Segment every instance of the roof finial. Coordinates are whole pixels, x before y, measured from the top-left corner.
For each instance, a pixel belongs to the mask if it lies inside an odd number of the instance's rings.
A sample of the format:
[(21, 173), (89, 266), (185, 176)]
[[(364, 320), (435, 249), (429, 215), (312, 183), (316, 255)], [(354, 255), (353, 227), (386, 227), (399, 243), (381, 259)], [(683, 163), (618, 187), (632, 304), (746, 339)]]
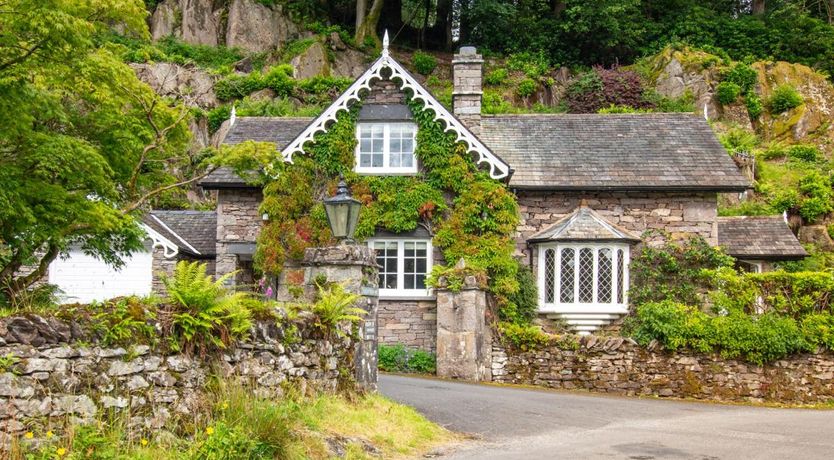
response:
[(706, 102), (705, 101), (703, 110), (704, 118), (707, 121), (709, 121), (708, 108), (708, 106)]
[(389, 38), (387, 28), (384, 33), (384, 35), (382, 45), (383, 49), (382, 50), (382, 55), (383, 57), (387, 57), (389, 53), (388, 51), (389, 43)]
[(236, 118), (236, 109), (234, 104), (233, 103), (230, 114), (230, 121), (229, 125), (230, 127), (235, 124)]

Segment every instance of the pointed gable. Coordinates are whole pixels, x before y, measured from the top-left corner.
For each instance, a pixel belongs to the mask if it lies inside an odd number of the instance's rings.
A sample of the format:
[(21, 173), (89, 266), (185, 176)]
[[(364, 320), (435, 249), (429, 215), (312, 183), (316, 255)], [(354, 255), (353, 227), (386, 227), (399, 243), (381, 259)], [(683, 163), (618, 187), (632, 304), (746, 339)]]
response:
[(595, 211), (581, 204), (573, 213), (529, 238), (528, 242), (535, 243), (552, 242), (613, 241), (630, 242), (635, 243), (641, 241), (638, 237), (606, 220)]
[(285, 161), (292, 162), (293, 154), (304, 153), (304, 145), (308, 142), (314, 142), (315, 135), (320, 132), (326, 132), (329, 124), (335, 122), (339, 112), (348, 110), (351, 104), (360, 100), (360, 91), (371, 91), (371, 86), (375, 81), (384, 79), (383, 70), (390, 72), (390, 81), (397, 83), (401, 91), (411, 90), (413, 99), (423, 101), (424, 110), (431, 110), (435, 115), (435, 120), (440, 120), (446, 124), (446, 131), (455, 132), (458, 141), (467, 144), (468, 152), (477, 154), (477, 164), (487, 164), (491, 178), (499, 179), (509, 177), (511, 172), (509, 165), (496, 155), (473, 134), (465, 126), (434, 98), (428, 90), (423, 86), (388, 53), (388, 36), (386, 31), (381, 56), (356, 81), (316, 118), (281, 152)]

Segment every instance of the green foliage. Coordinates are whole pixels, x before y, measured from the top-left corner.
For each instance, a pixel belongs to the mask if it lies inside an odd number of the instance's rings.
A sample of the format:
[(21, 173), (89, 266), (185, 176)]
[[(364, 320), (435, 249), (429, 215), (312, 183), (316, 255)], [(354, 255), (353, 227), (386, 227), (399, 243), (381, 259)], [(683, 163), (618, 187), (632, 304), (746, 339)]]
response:
[(775, 88), (767, 103), (769, 111), (774, 114), (780, 114), (792, 109), (800, 106), (803, 102), (803, 98), (795, 88), (787, 84), (783, 84)]
[(723, 105), (728, 105), (734, 103), (738, 98), (742, 91), (740, 86), (735, 83), (728, 81), (724, 81), (716, 86), (716, 96), (718, 101)]
[(550, 69), (550, 63), (548, 58), (544, 52), (531, 52), (525, 51), (516, 53), (510, 55), (506, 62), (507, 68), (512, 71), (519, 71), (524, 73), (528, 78), (533, 79), (537, 78), (545, 74)]
[(11, 353), (9, 353), (4, 356), (0, 356), (0, 373), (13, 372), (14, 370), (14, 366), (19, 362), (19, 358)]
[(628, 106), (622, 106), (613, 104), (607, 107), (602, 108), (597, 111), (598, 114), (615, 114), (638, 113), (649, 113), (653, 110), (645, 109), (641, 109), (635, 108)]
[(549, 344), (551, 338), (548, 334), (544, 332), (540, 326), (529, 324), (519, 324), (511, 322), (499, 322), (497, 328), (502, 339), (516, 348), (525, 351), (531, 350), (543, 347)]
[(236, 74), (228, 76), (221, 80), (216, 82), (214, 89), (216, 95), (220, 100), (225, 101), (242, 98), (265, 87), (265, 82), (263, 77), (260, 72), (255, 71), (246, 75), (238, 75)]
[[(630, 276), (632, 285), (629, 294), (630, 303), (637, 306), (651, 302), (659, 302), (667, 300), (693, 305), (702, 305), (700, 293), (709, 281), (702, 270), (732, 266), (734, 259), (726, 254), (719, 248), (711, 246), (701, 237), (694, 237), (680, 242), (666, 241), (660, 245), (645, 245), (637, 256), (631, 260)], [(658, 236), (655, 232), (650, 232), (643, 237), (650, 239)]]
[(519, 110), (511, 104), (511, 102), (505, 99), (500, 91), (485, 89), (482, 99), (482, 108), (481, 110), (483, 114), (495, 114), (514, 113)]
[(252, 325), (251, 312), (246, 304), (247, 294), (242, 292), (231, 293), (224, 286), (224, 282), (229, 278), (236, 275), (234, 271), (214, 281), (211, 276), (206, 274), (206, 265), (197, 262), (179, 261), (172, 276), (163, 276), (162, 280), (171, 302), (171, 321), (168, 337), (169, 346), (173, 349), (191, 351), (198, 349), (203, 352), (207, 350), (225, 348), (233, 342), (247, 336)]
[(652, 340), (656, 340), (668, 350), (688, 349), (703, 353), (717, 352), (724, 358), (740, 358), (758, 364), (769, 362), (797, 353), (809, 350), (808, 343), (796, 321), (792, 318), (770, 313), (755, 315), (733, 312), (727, 315), (712, 316), (700, 311), (696, 308), (683, 305), (670, 300), (656, 302), (650, 302), (637, 307), (636, 316), (636, 324), (632, 324), (632, 335), (640, 345), (648, 345)]
[(193, 453), (190, 458), (202, 460), (229, 460), (233, 459), (252, 460), (267, 458), (273, 458), (275, 454), (275, 447), (269, 444), (261, 442), (251, 437), (245, 428), (239, 424), (230, 426), (223, 422), (219, 422), (211, 427), (211, 433), (203, 436), (201, 441), (196, 445)]
[[(147, 38), (144, 6), (141, 2), (117, 0), (87, 0), (68, 2), (37, 2), (14, 0), (3, 5), (0, 45), (0, 149), (3, 153), (0, 174), (0, 288), (10, 303), (44, 273), (50, 262), (72, 244), (118, 268), (123, 257), (141, 249), (144, 236), (137, 222), (138, 211), (153, 205), (165, 188), (193, 176), (206, 167), (206, 155), (189, 151), (188, 109), (156, 95), (121, 59), (119, 46), (98, 40), (117, 23), (124, 34)], [(19, 268), (27, 264), (38, 268), (29, 275), (21, 275)]]
[(206, 115), (208, 123), (209, 131), (211, 134), (217, 131), (225, 120), (229, 119), (231, 114), (231, 107), (228, 105), (221, 105), (209, 111)]
[(799, 204), (799, 214), (809, 222), (813, 222), (834, 210), (834, 192), (832, 189), (831, 178), (824, 176), (817, 171), (812, 171), (802, 178), (799, 182), (799, 191), (803, 194), (803, 198)]
[(391, 345), (379, 344), (378, 349), (379, 369), (383, 371), (392, 372), (434, 374), (436, 370), (436, 356), (432, 353), (417, 349), (410, 349), (401, 344)]
[(504, 84), (508, 80), (509, 74), (506, 68), (497, 68), (486, 74), (484, 78), (484, 82), (488, 85), (496, 86)]
[(808, 343), (812, 346), (826, 348), (830, 350), (834, 350), (834, 315), (830, 314), (811, 314), (804, 317), (800, 325), (803, 335)]
[(437, 66), (437, 61), (435, 57), (429, 54), (418, 51), (413, 54), (412, 59), (412, 64), (416, 71), (420, 74), (426, 76), (430, 74), (434, 71)]
[(531, 78), (527, 78), (519, 82), (516, 92), (521, 98), (527, 98), (531, 96), (535, 93), (538, 86), (537, 82)]
[(739, 88), (740, 94), (747, 95), (751, 92), (758, 80), (758, 75), (756, 71), (748, 65), (740, 62), (736, 64), (723, 74), (723, 81), (734, 84)]
[(798, 320), (805, 316), (818, 313), (833, 314), (834, 275), (827, 272), (794, 272), (777, 271), (762, 273), (740, 273), (727, 269), (706, 272), (715, 290), (711, 294), (713, 303), (717, 309), (733, 312), (737, 311), (746, 313), (765, 312), (792, 317)]
[(745, 103), (749, 116), (751, 120), (755, 120), (760, 117), (764, 110), (764, 105), (760, 97), (752, 92), (745, 95)]
[(318, 299), (312, 306), (312, 311), (317, 317), (317, 326), (326, 331), (334, 331), (338, 334), (341, 334), (340, 325), (345, 322), (354, 323), (358, 323), (367, 312), (355, 305), (362, 296), (349, 292), (340, 284), (330, 284), (326, 286), (322, 285), (318, 285)]
[(538, 292), (536, 276), (528, 266), (518, 262), (518, 268), (516, 274), (516, 281), (518, 285), (518, 290), (508, 296), (509, 303), (507, 304), (514, 306), (514, 311), (504, 316), (521, 318), (527, 321), (533, 320), (538, 312)]
[(649, 88), (644, 91), (643, 98), (646, 102), (648, 106), (654, 107), (654, 111), (666, 113), (677, 112), (690, 113), (695, 110), (695, 98), (692, 92), (688, 88), (683, 95), (677, 98), (668, 98), (659, 94), (653, 89)]
[(100, 336), (102, 345), (107, 346), (142, 343), (153, 343), (156, 339), (157, 334), (152, 322), (156, 319), (156, 305), (138, 297), (127, 297), (114, 299), (100, 304), (92, 303), (89, 308), (95, 312), (92, 317), (94, 329)]
[(787, 150), (787, 156), (792, 159), (812, 163), (817, 161), (821, 155), (818, 148), (816, 146), (808, 144), (798, 144), (790, 146)]
[(279, 65), (269, 69), (264, 77), (263, 82), (266, 87), (272, 89), (279, 96), (287, 96), (291, 95), (295, 86), (295, 81), (292, 76), (293, 74), (293, 68), (288, 65)]
[(722, 144), (731, 154), (744, 153), (748, 153), (752, 152), (759, 142), (756, 135), (746, 130), (737, 127), (733, 127), (726, 132), (719, 135), (719, 139)]

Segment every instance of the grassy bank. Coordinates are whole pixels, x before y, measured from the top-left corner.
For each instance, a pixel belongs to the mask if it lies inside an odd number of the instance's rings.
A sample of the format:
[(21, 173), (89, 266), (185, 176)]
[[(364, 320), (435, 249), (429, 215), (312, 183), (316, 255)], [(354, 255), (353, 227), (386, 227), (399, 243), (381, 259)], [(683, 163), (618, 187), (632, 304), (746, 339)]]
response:
[(455, 441), (455, 435), (428, 421), (412, 409), (395, 403), (379, 395), (298, 397), (288, 396), (278, 400), (257, 398), (241, 386), (230, 386), (217, 390), (200, 412), (182, 416), (169, 426), (153, 430), (131, 427), (129, 413), (100, 419), (86, 425), (69, 424), (64, 420), (51, 420), (52, 425), (41, 432), (28, 432), (13, 441), (10, 459), (114, 459), (166, 460), (170, 459), (235, 460), (256, 459), (401, 458), (419, 456), (438, 446)]

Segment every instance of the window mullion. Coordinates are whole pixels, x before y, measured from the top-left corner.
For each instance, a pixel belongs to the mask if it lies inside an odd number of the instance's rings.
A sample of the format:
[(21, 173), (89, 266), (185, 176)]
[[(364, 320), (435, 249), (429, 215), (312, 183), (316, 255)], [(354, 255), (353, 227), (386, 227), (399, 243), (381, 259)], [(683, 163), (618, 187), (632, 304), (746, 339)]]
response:
[(592, 280), (592, 304), (599, 304), (598, 296), (599, 278), (599, 247), (593, 247)]
[(555, 252), (555, 260), (553, 278), (554, 276), (554, 296), (553, 303), (557, 304), (561, 303), (561, 249), (557, 246), (553, 249)]
[(383, 164), (385, 168), (391, 168), (390, 159), (390, 150), (389, 146), (390, 138), (390, 124), (387, 123), (383, 125)]
[(398, 262), (397, 269), (397, 290), (404, 290), (405, 285), (404, 280), (404, 241), (400, 240), (397, 243), (397, 258)]
[(580, 251), (578, 247), (573, 247), (574, 267), (574, 272), (573, 276), (574, 280), (573, 287), (574, 304), (579, 304), (579, 283), (580, 265), (579, 261), (580, 257)]

